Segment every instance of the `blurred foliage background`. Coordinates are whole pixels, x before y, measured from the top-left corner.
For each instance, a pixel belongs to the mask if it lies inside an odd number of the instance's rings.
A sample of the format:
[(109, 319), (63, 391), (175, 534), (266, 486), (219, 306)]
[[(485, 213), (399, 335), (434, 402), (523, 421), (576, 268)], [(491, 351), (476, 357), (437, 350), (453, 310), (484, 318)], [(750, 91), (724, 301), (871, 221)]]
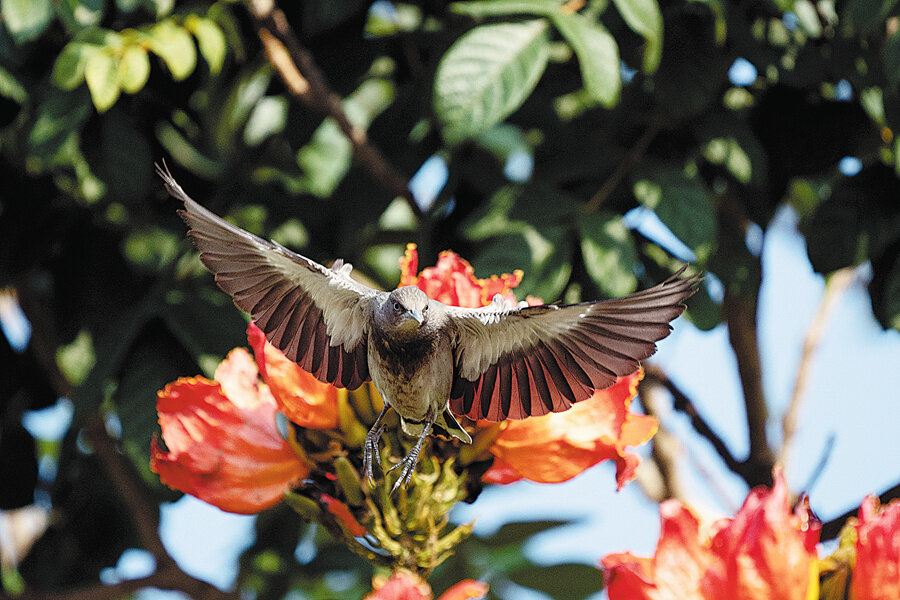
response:
[[(885, 328), (900, 328), (900, 89), (900, 25), (897, 0), (495, 0), (402, 2), (347, 0), (177, 2), (173, 0), (3, 0), (0, 13), (0, 288), (20, 305), (32, 326), (30, 344), (21, 349), (0, 336), (0, 509), (14, 509), (41, 500), (54, 508), (54, 521), (17, 565), (4, 564), (4, 589), (60, 590), (92, 584), (125, 548), (141, 546), (134, 520), (81, 434), (93, 415), (102, 409), (156, 503), (177, 498), (148, 469), (149, 442), (156, 430), (155, 391), (178, 376), (211, 372), (229, 349), (245, 344), (243, 319), (203, 270), (152, 167), (163, 158), (192, 197), (241, 226), (324, 263), (342, 256), (381, 287), (394, 287), (405, 243), (416, 242), (423, 266), (448, 247), (472, 261), (479, 275), (525, 270), (519, 293), (565, 302), (622, 295), (659, 281), (684, 260), (709, 273), (686, 316), (702, 330), (726, 321), (739, 364), (751, 432), (751, 455), (732, 466), (750, 485), (768, 482), (776, 452), (767, 444), (755, 333), (761, 238), (779, 206), (796, 210), (814, 268), (823, 274), (867, 263), (873, 314)], [(298, 588), (314, 598), (334, 597), (326, 576), (331, 570), (355, 571), (357, 596), (367, 590), (372, 568), (281, 507), (258, 519), (258, 539), (242, 560), (239, 586), (274, 599)], [(491, 563), (500, 575), (569, 599), (580, 595), (552, 589), (553, 581), (584, 581), (587, 594), (599, 588), (578, 565), (535, 571), (521, 554), (521, 541), (549, 524), (506, 527), (490, 540), (472, 539), (432, 580), (437, 591)], [(75, 416), (61, 443), (37, 443), (20, 423), (23, 412), (51, 405), (60, 397), (71, 398)], [(293, 553), (301, 537), (315, 536), (320, 549), (309, 564), (297, 564)], [(674, 236), (652, 236), (635, 225), (652, 213)], [(38, 458), (56, 465), (53, 476), (38, 476)]]

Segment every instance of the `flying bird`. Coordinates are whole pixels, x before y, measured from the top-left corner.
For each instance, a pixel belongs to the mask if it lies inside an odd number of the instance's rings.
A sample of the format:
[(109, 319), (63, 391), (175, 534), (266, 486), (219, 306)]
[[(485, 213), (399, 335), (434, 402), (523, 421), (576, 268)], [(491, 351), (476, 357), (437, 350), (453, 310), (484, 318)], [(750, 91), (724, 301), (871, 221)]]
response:
[(682, 303), (696, 291), (700, 276), (682, 277), (687, 265), (655, 287), (616, 299), (567, 305), (518, 306), (496, 295), (490, 305), (476, 309), (447, 306), (411, 285), (388, 292), (372, 289), (350, 278), (351, 265), (338, 260), (329, 268), (227, 222), (191, 199), (167, 170), (156, 165), (169, 193), (185, 204), (180, 213), (204, 265), (213, 273), (218, 286), (232, 297), (237, 308), (248, 313), (274, 346), (324, 383), (351, 389), (371, 380), (384, 400), (384, 407), (365, 438), (362, 467), (372, 483), (385, 416), (392, 407), (398, 413), (403, 432), (418, 439), (408, 454), (394, 468), (402, 469), (392, 491), (410, 481), (425, 439), (435, 426), (468, 444), (471, 438), (454, 415), (474, 420), (500, 421), (563, 411), (614, 383), (618, 377), (633, 373), (671, 331), (670, 323), (686, 309)]

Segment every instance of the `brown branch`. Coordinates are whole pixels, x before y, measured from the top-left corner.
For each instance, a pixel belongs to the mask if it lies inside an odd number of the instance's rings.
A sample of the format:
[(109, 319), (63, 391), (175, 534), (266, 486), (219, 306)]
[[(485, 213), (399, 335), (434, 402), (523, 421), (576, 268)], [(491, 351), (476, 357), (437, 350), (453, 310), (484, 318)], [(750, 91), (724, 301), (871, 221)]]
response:
[[(657, 389), (665, 389), (658, 378), (650, 377), (646, 377), (640, 382), (639, 391), (642, 405), (646, 414), (655, 417), (658, 423), (658, 428), (651, 447), (652, 458), (658, 470), (659, 481), (650, 481), (645, 478), (642, 482), (642, 486), (646, 495), (657, 503), (669, 498), (676, 498), (689, 505), (689, 498), (678, 468), (683, 451), (683, 447), (679, 439), (671, 433), (660, 418), (660, 410)], [(650, 367), (645, 364), (645, 369)]]
[(343, 108), (341, 98), (331, 90), (323, 74), (316, 64), (310, 52), (301, 45), (282, 11), (276, 7), (274, 0), (247, 0), (247, 4), (269, 61), (276, 69), (291, 93), (309, 106), (333, 119), (353, 146), (354, 157), (387, 192), (404, 198), (417, 218), (422, 218), (422, 212), (409, 189), (407, 179), (398, 172), (369, 140), (365, 129), (352, 123)]
[(812, 368), (813, 357), (823, 335), (828, 316), (836, 301), (839, 297), (856, 279), (856, 271), (851, 268), (844, 268), (833, 273), (828, 280), (825, 293), (814, 318), (805, 336), (801, 358), (796, 377), (789, 406), (783, 417), (782, 422), (783, 441), (778, 454), (778, 462), (786, 464), (797, 428), (800, 411)]
[(584, 210), (589, 213), (596, 212), (634, 166), (643, 156), (659, 132), (662, 126), (662, 118), (658, 115), (654, 115), (651, 119), (643, 133), (623, 157), (613, 172), (604, 182), (600, 188), (584, 205)]
[(130, 461), (117, 449), (115, 440), (108, 434), (101, 415), (93, 415), (85, 425), (84, 432), (101, 464), (121, 495), (136, 525), (142, 545), (153, 554), (156, 560), (156, 571), (145, 578), (124, 581), (113, 585), (98, 584), (82, 588), (64, 591), (27, 591), (22, 594), (14, 596), (15, 600), (113, 600), (131, 595), (139, 589), (150, 587), (183, 592), (196, 600), (238, 600), (241, 596), (236, 592), (225, 592), (206, 582), (193, 577), (182, 571), (166, 550), (159, 536), (159, 506), (151, 500), (144, 484)]
[(743, 462), (736, 459), (721, 437), (717, 434), (701, 415), (692, 401), (660, 368), (654, 365), (644, 364), (645, 373), (644, 382), (651, 383), (657, 383), (669, 391), (673, 398), (673, 408), (688, 416), (693, 427), (698, 434), (709, 442), (729, 470), (743, 477), (745, 466)]
[[(843, 514), (822, 524), (821, 535), (821, 540), (825, 541), (836, 538), (848, 518), (856, 516), (858, 511), (858, 505)], [(898, 484), (881, 493), (879, 497), (881, 504), (885, 504), (895, 499), (900, 498), (900, 482)]]

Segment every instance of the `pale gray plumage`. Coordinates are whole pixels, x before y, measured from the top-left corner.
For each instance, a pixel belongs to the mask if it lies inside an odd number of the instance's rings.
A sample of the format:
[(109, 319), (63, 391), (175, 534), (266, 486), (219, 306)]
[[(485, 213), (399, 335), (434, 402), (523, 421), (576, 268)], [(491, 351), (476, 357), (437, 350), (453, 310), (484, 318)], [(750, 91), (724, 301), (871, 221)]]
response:
[(191, 200), (167, 170), (156, 167), (169, 192), (184, 203), (182, 214), (203, 263), (212, 271), (219, 286), (232, 296), (237, 307), (250, 314), (270, 342), (318, 379), (342, 387), (355, 388), (371, 378), (386, 405), (365, 439), (364, 468), (371, 480), (385, 413), (392, 407), (399, 415), (403, 431), (418, 438), (411, 452), (393, 468), (402, 469), (394, 489), (409, 482), (425, 439), (435, 424), (466, 443), (472, 441), (452, 413), (476, 420), (516, 419), (562, 411), (637, 369), (641, 361), (655, 352), (655, 343), (670, 333), (669, 322), (684, 311), (683, 301), (695, 292), (700, 277), (679, 278), (684, 268), (661, 284), (620, 299), (571, 305), (514, 306), (497, 295), (491, 305), (478, 309), (451, 307), (429, 298), (415, 286), (402, 287), (389, 293), (367, 287), (350, 278), (351, 266), (338, 260), (331, 269), (234, 226)]

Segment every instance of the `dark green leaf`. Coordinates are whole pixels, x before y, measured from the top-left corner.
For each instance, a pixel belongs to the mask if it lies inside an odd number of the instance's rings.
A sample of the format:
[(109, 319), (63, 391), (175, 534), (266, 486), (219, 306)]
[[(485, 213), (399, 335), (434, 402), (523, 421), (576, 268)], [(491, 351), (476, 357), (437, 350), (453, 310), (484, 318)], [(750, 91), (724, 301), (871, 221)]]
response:
[(608, 297), (620, 297), (635, 291), (638, 282), (633, 270), (637, 260), (637, 253), (630, 233), (622, 221), (621, 216), (605, 213), (579, 215), (578, 224), (581, 236), (581, 250), (586, 269), (601, 293)]
[(657, 0), (613, 0), (618, 11), (630, 28), (636, 33), (645, 38), (646, 42), (643, 63), (643, 70), (648, 73), (653, 73), (658, 68), (662, 52), (663, 40), (663, 20)]
[(53, 16), (52, 0), (4, 0), (0, 5), (0, 14), (7, 29), (14, 39), (16, 44), (20, 44), (34, 40), (40, 36), (49, 24)]
[(478, 18), (524, 14), (543, 16), (549, 16), (560, 13), (561, 3), (555, 0), (475, 0), (477, 1), (456, 2), (450, 5), (451, 10), (456, 13)]
[(547, 22), (540, 19), (523, 22), (478, 26), (458, 39), (441, 59), (435, 76), (434, 91), (434, 109), (442, 127), (443, 136), (448, 143), (455, 144), (476, 135), (497, 123), (515, 111), (531, 93), (546, 68), (549, 52), (549, 40)]
[(573, 49), (578, 58), (584, 87), (591, 97), (606, 107), (613, 107), (618, 101), (621, 88), (620, 62), (617, 43), (611, 34), (601, 25), (578, 13), (556, 14), (551, 17), (553, 23)]
[(897, 0), (848, 0), (843, 6), (841, 14), (841, 24), (848, 23), (860, 37), (867, 37), (879, 27), (884, 27), (885, 20), (897, 3)]
[(505, 524), (495, 533), (489, 537), (481, 538), (482, 543), (489, 547), (494, 548), (501, 546), (512, 545), (519, 545), (535, 534), (541, 533), (550, 529), (570, 524), (572, 521), (548, 520), (532, 521), (509, 523)]
[(896, 89), (900, 86), (900, 31), (897, 31), (892, 34), (887, 43), (885, 51), (884, 67), (888, 83)]
[(84, 80), (85, 67), (89, 58), (95, 53), (99, 51), (99, 47), (93, 44), (74, 41), (65, 46), (55, 61), (52, 76), (55, 84), (65, 90), (71, 90), (79, 86)]
[(78, 31), (83, 28), (95, 26), (99, 24), (103, 18), (105, 5), (105, 0), (62, 0), (56, 3), (57, 13), (61, 20), (70, 31)]
[(601, 591), (604, 585), (602, 573), (598, 567), (580, 564), (560, 564), (549, 566), (532, 566), (515, 570), (509, 574), (510, 579), (517, 584), (546, 593), (553, 598), (572, 600), (581, 600)]
[(634, 184), (634, 193), (641, 204), (653, 210), (664, 224), (686, 245), (693, 250), (699, 260), (703, 262), (713, 249), (716, 238), (716, 225), (715, 212), (711, 194), (702, 180), (696, 175), (690, 176), (669, 166), (658, 166)]
[(28, 93), (18, 80), (8, 71), (0, 66), (0, 96), (7, 98), (21, 105), (28, 99)]

